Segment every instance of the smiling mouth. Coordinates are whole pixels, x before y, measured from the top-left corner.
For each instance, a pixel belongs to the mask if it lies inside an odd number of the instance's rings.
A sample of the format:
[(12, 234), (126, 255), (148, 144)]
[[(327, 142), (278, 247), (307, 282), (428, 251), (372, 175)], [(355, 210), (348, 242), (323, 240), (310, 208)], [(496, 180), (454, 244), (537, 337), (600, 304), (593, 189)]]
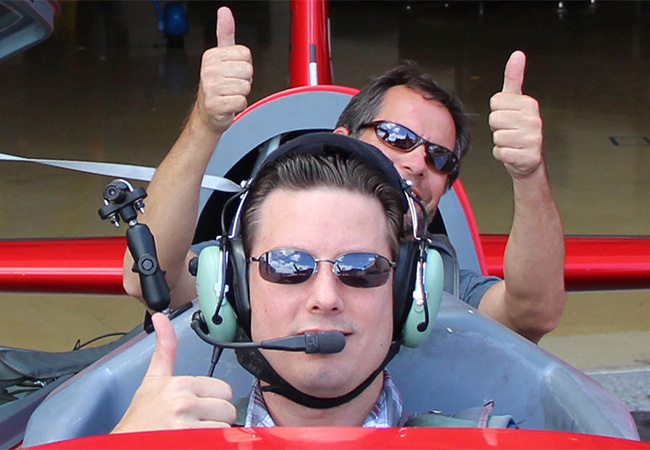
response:
[(430, 199), (426, 198), (424, 198), (421, 194), (420, 190), (415, 187), (415, 185), (413, 185), (412, 190), (412, 192), (418, 200), (419, 200), (425, 205), (429, 203)]

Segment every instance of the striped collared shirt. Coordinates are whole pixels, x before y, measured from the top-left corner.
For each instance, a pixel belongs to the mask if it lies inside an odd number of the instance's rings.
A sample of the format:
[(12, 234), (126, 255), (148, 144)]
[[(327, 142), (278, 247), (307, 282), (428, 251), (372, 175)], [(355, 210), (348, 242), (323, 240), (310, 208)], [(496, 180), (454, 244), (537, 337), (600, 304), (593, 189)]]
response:
[[(384, 381), (382, 390), (375, 404), (362, 425), (364, 427), (382, 428), (398, 426), (402, 415), (403, 409), (400, 395), (388, 372), (384, 370)], [(274, 427), (276, 425), (267, 408), (263, 398), (261, 389), (258, 381), (255, 385), (250, 397), (244, 427)]]

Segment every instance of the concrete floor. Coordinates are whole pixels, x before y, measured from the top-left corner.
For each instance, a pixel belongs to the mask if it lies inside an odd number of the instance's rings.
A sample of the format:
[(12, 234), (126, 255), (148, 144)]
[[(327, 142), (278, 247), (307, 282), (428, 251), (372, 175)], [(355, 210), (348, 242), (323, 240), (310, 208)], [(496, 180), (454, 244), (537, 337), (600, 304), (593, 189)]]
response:
[[(643, 2), (568, 2), (565, 10), (557, 10), (557, 2), (333, 2), (330, 6), (334, 76), (337, 84), (360, 87), (371, 77), (406, 59), (415, 59), (444, 85), (456, 91), (472, 115), (474, 142), (461, 176), (483, 233), (508, 233), (512, 215), (511, 182), (503, 167), (492, 159), (487, 115), (489, 97), (501, 88), (504, 63), (514, 49), (524, 49), (529, 58), (525, 91), (540, 100), (545, 121), (545, 146), (550, 175), (567, 234), (645, 235), (650, 221), (650, 144), (643, 138), (650, 135), (650, 5)], [(195, 95), (201, 52), (214, 42), (214, 12), (221, 2), (189, 2), (190, 30), (183, 49), (168, 49), (164, 38), (157, 31), (157, 19), (150, 1), (77, 2), (65, 1), (50, 40), (0, 65), (0, 152), (23, 156), (117, 162), (156, 166), (172, 145)], [(109, 179), (28, 164), (4, 163), (0, 165), (0, 238), (7, 239), (122, 235), (123, 229), (116, 230), (97, 216), (102, 190)], [(570, 293), (561, 326), (542, 340), (541, 345), (579, 368), (590, 371), (650, 366), (650, 292)], [(129, 298), (54, 295), (0, 294), (0, 345), (62, 351), (103, 333), (129, 330), (142, 320), (143, 307)], [(256, 72), (251, 102), (288, 86), (289, 7), (285, 1), (231, 2), (237, 22), (237, 41), (252, 47)], [(623, 138), (615, 146), (609, 137)]]

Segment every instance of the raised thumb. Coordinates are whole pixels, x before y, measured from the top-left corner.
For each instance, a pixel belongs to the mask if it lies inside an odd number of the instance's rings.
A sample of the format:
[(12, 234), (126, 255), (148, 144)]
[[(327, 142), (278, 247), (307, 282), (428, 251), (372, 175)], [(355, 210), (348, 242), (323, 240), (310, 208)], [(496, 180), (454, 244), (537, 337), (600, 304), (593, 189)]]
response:
[(502, 92), (518, 94), (522, 94), (526, 62), (526, 55), (520, 51), (514, 51), (512, 54), (506, 64), (504, 75), (504, 82)]
[(174, 367), (177, 350), (177, 339), (174, 328), (168, 317), (161, 313), (157, 313), (152, 316), (152, 321), (156, 334), (156, 345), (145, 377), (159, 377), (172, 376), (174, 372)]
[(221, 7), (217, 12), (216, 35), (218, 47), (226, 47), (235, 45), (235, 23), (233, 15), (229, 8), (225, 7)]

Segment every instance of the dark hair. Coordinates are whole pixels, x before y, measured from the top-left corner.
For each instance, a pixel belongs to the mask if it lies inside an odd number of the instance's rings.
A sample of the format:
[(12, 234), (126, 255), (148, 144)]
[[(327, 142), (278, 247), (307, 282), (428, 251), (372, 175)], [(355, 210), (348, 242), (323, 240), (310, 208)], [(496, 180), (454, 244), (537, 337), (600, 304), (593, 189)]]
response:
[(243, 240), (245, 253), (250, 256), (250, 250), (259, 225), (259, 212), (266, 197), (276, 189), (301, 190), (327, 187), (346, 190), (378, 199), (382, 205), (387, 219), (388, 234), (393, 260), (397, 260), (399, 253), (399, 240), (403, 225), (402, 194), (386, 180), (386, 176), (382, 171), (360, 159), (341, 154), (317, 155), (302, 153), (290, 153), (275, 160), (263, 167), (252, 186), (246, 202), (246, 208), (243, 215), (241, 233)]
[[(339, 117), (336, 127), (346, 127), (350, 132), (351, 136), (358, 138), (362, 132), (361, 125), (374, 121), (382, 106), (385, 93), (392, 87), (404, 85), (422, 94), (426, 99), (439, 102), (447, 108), (453, 119), (456, 130), (456, 139), (454, 151), (458, 157), (460, 170), (460, 163), (468, 151), (471, 138), (471, 133), (468, 119), (460, 100), (442, 88), (426, 74), (419, 67), (414, 61), (404, 61), (402, 64), (375, 78), (358, 93), (350, 102)], [(447, 187), (451, 186), (459, 174), (459, 169), (448, 176)]]

